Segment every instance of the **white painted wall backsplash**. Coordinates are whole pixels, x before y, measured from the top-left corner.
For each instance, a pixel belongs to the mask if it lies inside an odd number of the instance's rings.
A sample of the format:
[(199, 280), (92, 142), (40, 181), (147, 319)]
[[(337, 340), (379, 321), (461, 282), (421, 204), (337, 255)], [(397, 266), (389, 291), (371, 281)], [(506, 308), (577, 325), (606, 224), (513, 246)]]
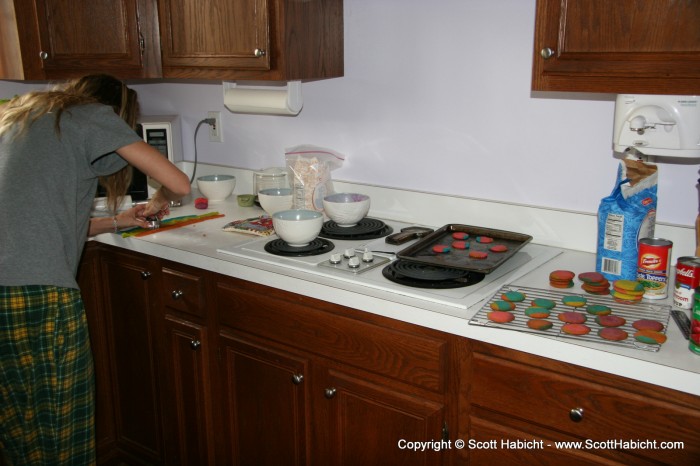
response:
[[(194, 159), (193, 133), (198, 122), (211, 110), (221, 111), (224, 143), (209, 143), (205, 126), (200, 129), (197, 145), (200, 162), (252, 169), (284, 165), (284, 148), (306, 143), (329, 147), (347, 155), (344, 165), (333, 173), (334, 179), (398, 188), (592, 213), (597, 211), (599, 201), (612, 190), (618, 163), (611, 148), (614, 96), (530, 92), (534, 27), (535, 0), (441, 0), (432, 3), (421, 0), (345, 0), (345, 77), (303, 84), (304, 109), (298, 117), (235, 115), (224, 108), (221, 83), (170, 83), (158, 81), (136, 84), (144, 114), (178, 114), (182, 116), (185, 160)], [(692, 226), (698, 210), (698, 160), (683, 164), (660, 163), (658, 222)], [(43, 86), (0, 81), (0, 97)]]

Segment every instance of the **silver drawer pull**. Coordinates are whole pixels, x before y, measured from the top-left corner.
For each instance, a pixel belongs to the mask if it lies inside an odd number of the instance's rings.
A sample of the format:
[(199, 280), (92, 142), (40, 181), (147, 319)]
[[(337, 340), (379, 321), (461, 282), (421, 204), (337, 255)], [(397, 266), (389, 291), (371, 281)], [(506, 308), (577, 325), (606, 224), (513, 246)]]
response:
[(304, 379), (304, 378), (303, 374), (295, 374), (292, 376), (292, 380), (293, 384), (298, 385), (302, 383)]
[(190, 345), (191, 349), (196, 350), (200, 348), (201, 346), (201, 342), (198, 340), (192, 340), (190, 343)]
[(185, 293), (181, 290), (175, 290), (171, 292), (171, 295), (172, 299), (177, 300), (181, 298), (184, 294)]
[(570, 419), (574, 422), (579, 422), (583, 420), (584, 411), (583, 408), (574, 408), (570, 410), (569, 415)]
[(324, 392), (324, 396), (328, 399), (333, 399), (337, 392), (336, 388), (326, 388)]

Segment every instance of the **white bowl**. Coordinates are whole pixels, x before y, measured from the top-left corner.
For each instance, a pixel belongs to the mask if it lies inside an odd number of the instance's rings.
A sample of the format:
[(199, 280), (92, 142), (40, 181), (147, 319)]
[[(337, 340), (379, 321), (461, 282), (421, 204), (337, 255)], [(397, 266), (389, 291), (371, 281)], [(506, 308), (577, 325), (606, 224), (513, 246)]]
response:
[(258, 199), (261, 206), (270, 216), (279, 211), (291, 209), (293, 201), (292, 190), (289, 188), (271, 188), (267, 189), (264, 189), (258, 192)]
[(367, 195), (356, 193), (336, 193), (324, 197), (323, 202), (324, 210), (327, 216), (341, 227), (350, 227), (354, 226), (363, 218), (367, 215), (370, 207), (370, 199)]
[(236, 182), (235, 176), (230, 175), (206, 175), (197, 178), (197, 186), (199, 191), (211, 202), (223, 201), (230, 196), (234, 189)]
[(323, 225), (323, 214), (317, 211), (298, 209), (279, 211), (272, 215), (273, 226), (277, 235), (283, 240), (293, 247), (303, 247), (308, 245), (311, 241), (317, 237), (321, 230)]

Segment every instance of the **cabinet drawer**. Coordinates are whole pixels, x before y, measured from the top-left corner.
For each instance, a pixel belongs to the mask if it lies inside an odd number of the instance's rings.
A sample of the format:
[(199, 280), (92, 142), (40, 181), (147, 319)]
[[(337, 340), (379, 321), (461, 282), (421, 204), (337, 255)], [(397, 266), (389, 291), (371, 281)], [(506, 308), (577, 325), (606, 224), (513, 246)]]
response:
[(205, 317), (205, 308), (204, 304), (205, 300), (204, 282), (203, 277), (196, 274), (187, 272), (168, 267), (162, 267), (163, 285), (161, 292), (164, 305), (168, 308), (192, 315), (201, 317)]
[(332, 305), (304, 298), (304, 303), (296, 295), (269, 288), (247, 283), (245, 289), (239, 289), (220, 282), (217, 287), (218, 312), (222, 325), (283, 343), (349, 365), (443, 394), (446, 385), (445, 375), (448, 371), (448, 361), (447, 341), (440, 339), (385, 327), (325, 311), (323, 306)]
[(700, 431), (700, 411), (674, 404), (671, 397), (668, 402), (596, 383), (576, 377), (576, 370), (573, 366), (570, 374), (549, 371), (517, 362), (478, 353), (473, 353), (472, 404), (522, 420), (573, 434), (580, 438), (596, 441), (621, 440), (650, 440), (659, 443), (667, 441), (681, 441), (685, 443), (684, 448), (660, 450), (643, 450), (643, 455), (674, 464), (682, 464), (690, 458), (700, 458), (700, 443), (697, 436)]

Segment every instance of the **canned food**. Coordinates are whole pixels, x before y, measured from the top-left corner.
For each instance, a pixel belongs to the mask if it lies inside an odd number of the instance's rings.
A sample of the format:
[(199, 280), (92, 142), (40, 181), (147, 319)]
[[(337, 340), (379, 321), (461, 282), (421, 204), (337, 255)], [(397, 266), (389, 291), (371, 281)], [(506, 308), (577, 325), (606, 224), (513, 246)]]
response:
[(700, 355), (700, 288), (696, 288), (694, 294), (694, 303), (691, 315), (691, 326), (689, 338), (689, 349), (693, 352)]
[(675, 284), (673, 292), (673, 306), (682, 309), (693, 309), (695, 289), (700, 285), (700, 257), (686, 256), (678, 259), (676, 267), (676, 271)]
[(647, 299), (665, 299), (668, 295), (668, 289), (669, 267), (671, 256), (672, 246), (672, 242), (668, 240), (657, 238), (643, 238), (639, 240), (639, 247), (637, 273), (637, 279), (644, 287), (645, 291), (643, 297)]

